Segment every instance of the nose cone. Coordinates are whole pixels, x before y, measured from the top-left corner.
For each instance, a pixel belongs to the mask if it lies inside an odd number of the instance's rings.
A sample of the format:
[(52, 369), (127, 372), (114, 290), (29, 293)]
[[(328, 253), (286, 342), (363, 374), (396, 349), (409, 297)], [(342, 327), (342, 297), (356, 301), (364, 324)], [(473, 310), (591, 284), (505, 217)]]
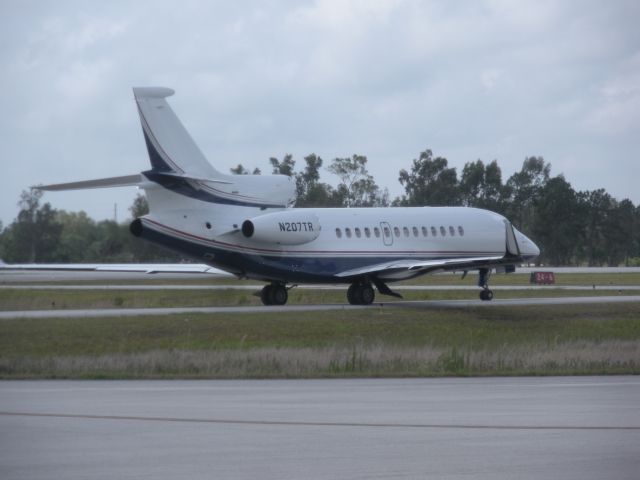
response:
[(524, 260), (529, 261), (533, 260), (539, 256), (540, 250), (538, 246), (530, 239), (519, 231), (516, 231), (517, 240), (519, 249), (522, 256)]

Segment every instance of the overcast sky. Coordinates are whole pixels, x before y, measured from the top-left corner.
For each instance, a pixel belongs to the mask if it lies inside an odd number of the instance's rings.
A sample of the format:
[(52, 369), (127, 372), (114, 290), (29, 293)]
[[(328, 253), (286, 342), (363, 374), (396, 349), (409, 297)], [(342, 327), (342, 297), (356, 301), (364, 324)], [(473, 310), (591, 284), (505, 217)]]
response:
[[(604, 188), (615, 197), (640, 203), (640, 11), (639, 1), (348, 1), (270, 2), (124, 1), (94, 2), (1, 0), (0, 9), (1, 118), (0, 220), (6, 225), (15, 219), (20, 192), (33, 184), (62, 182), (136, 173), (149, 167), (131, 86), (171, 86), (177, 93), (168, 100), (212, 164), (222, 172), (239, 163), (268, 172), (268, 157), (292, 153), (301, 167), (305, 154), (316, 153), (328, 163), (337, 156), (367, 155), (371, 174), (395, 196), (402, 193), (397, 174), (427, 147), (461, 171), (467, 161), (498, 159), (505, 179), (520, 168), (525, 156), (542, 156), (578, 190)], [(123, 221), (136, 189), (115, 189), (44, 194), (55, 208), (86, 211), (96, 219), (113, 218), (115, 202)], [(322, 180), (333, 181), (326, 171)]]

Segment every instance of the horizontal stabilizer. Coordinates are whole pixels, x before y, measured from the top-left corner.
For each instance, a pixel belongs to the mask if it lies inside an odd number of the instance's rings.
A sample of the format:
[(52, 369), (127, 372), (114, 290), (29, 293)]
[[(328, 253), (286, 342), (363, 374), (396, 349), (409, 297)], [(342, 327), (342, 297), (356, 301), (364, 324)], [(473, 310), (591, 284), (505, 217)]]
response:
[(84, 189), (105, 188), (131, 186), (139, 186), (144, 180), (140, 174), (136, 174), (134, 175), (122, 176), (75, 182), (47, 185), (37, 185), (30, 188), (46, 191), (54, 191), (75, 190)]

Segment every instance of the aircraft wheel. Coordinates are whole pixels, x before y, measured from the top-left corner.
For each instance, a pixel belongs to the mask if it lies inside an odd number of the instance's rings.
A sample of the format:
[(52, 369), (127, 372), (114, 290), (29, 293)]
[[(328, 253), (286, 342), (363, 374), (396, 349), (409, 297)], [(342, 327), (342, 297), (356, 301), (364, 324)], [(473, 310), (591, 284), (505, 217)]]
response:
[(347, 291), (347, 296), (348, 302), (352, 305), (359, 305), (362, 301), (362, 297), (361, 290), (360, 286), (356, 284), (352, 284)]
[(263, 304), (264, 305), (272, 305), (271, 299), (272, 285), (265, 285), (261, 291), (260, 297)]
[(375, 296), (375, 292), (371, 285), (366, 285), (352, 284), (347, 291), (347, 298), (349, 303), (353, 305), (367, 305), (371, 304), (374, 300)]
[(373, 288), (369, 285), (365, 285), (360, 287), (360, 292), (361, 304), (363, 305), (367, 305), (372, 304), (375, 298), (375, 292)]
[(492, 290), (488, 289), (485, 289), (480, 292), (480, 299), (484, 301), (491, 301), (493, 298), (493, 294)]
[(273, 285), (271, 291), (270, 298), (272, 302), (271, 305), (283, 305), (287, 303), (288, 297), (288, 293), (286, 287), (282, 285)]

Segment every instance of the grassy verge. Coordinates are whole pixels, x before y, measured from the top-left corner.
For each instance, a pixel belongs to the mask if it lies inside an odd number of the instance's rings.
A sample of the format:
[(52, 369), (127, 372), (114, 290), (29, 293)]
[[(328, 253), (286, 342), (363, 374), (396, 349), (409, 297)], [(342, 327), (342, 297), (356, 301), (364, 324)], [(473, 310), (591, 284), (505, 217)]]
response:
[(331, 312), (279, 313), (260, 315), (185, 315), (100, 319), (79, 319), (7, 320), (0, 322), (0, 378), (275, 378), (359, 376), (516, 375), (595, 374), (640, 374), (640, 311), (635, 303), (581, 306), (506, 307), (499, 309), (433, 309), (419, 310), (388, 308)]
[[(53, 309), (112, 308), (142, 308), (224, 306), (261, 305), (260, 299), (249, 290), (228, 289), (214, 290), (61, 290), (52, 288), (35, 290), (19, 289), (0, 289), (0, 311)], [(578, 296), (639, 295), (639, 290), (561, 290), (550, 287), (538, 290), (503, 290), (495, 291), (496, 298), (529, 298)], [(288, 304), (307, 304), (346, 303), (346, 288), (329, 289), (290, 289)], [(478, 299), (478, 290), (450, 290), (422, 291), (400, 290), (405, 300), (435, 300)], [(376, 302), (396, 301), (394, 298), (377, 294)]]

